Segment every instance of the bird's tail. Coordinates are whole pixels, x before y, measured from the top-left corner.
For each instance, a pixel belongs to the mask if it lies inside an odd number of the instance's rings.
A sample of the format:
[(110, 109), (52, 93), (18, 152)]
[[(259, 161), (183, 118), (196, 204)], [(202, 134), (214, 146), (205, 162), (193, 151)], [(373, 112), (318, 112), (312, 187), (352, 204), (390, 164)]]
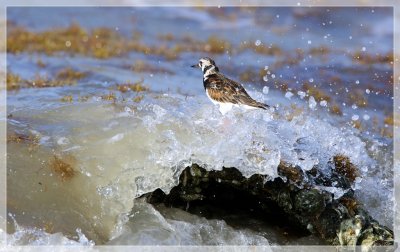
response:
[(256, 102), (255, 106), (256, 104), (256, 108), (257, 107), (265, 110), (269, 108), (270, 106), (266, 104), (260, 102)]
[(270, 106), (266, 104), (259, 102), (255, 100), (250, 97), (247, 98), (249, 99), (244, 99), (242, 102), (243, 105), (246, 105), (250, 107), (256, 108), (260, 108), (265, 110), (269, 108)]

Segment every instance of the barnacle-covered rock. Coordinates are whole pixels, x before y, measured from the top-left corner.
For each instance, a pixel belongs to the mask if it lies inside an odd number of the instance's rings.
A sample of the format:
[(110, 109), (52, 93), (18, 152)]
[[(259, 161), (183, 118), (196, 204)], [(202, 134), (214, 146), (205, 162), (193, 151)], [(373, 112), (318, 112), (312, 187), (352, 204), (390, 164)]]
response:
[(347, 219), (341, 222), (339, 231), (338, 236), (339, 241), (341, 245), (356, 245), (362, 229), (365, 225), (365, 219), (361, 216), (357, 215), (353, 218), (349, 219)]
[(385, 246), (389, 246), (393, 245), (394, 242), (393, 231), (381, 225), (375, 221), (372, 221), (368, 227), (363, 230), (359, 236), (357, 241), (357, 245), (370, 246), (378, 246), (376, 245)]
[[(349, 159), (341, 156), (333, 158), (329, 164), (333, 169), (329, 172), (323, 172), (317, 167), (305, 172), (300, 167), (281, 162), (278, 167), (278, 173), (280, 177), (273, 179), (267, 175), (255, 174), (248, 178), (244, 177), (237, 168), (224, 168), (220, 171), (214, 170), (207, 170), (195, 164), (187, 168), (181, 173), (178, 185), (171, 189), (170, 193), (166, 194), (159, 189), (153, 192), (144, 195), (149, 203), (155, 204), (163, 203), (169, 206), (182, 208), (190, 211), (191, 207), (202, 205), (201, 211), (194, 213), (212, 216), (216, 205), (230, 210), (239, 209), (264, 219), (289, 223), (293, 228), (317, 235), (328, 243), (336, 245), (357, 246), (393, 245), (393, 232), (372, 219), (356, 200), (351, 185), (357, 173), (356, 168)], [(344, 192), (338, 196), (331, 192), (332, 188)]]

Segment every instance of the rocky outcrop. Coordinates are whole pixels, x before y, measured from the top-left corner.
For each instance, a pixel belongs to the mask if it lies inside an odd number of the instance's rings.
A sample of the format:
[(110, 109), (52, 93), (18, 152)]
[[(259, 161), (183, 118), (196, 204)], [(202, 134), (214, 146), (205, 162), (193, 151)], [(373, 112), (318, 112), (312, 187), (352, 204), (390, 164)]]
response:
[[(150, 204), (163, 203), (170, 206), (186, 209), (201, 205), (203, 214), (207, 215), (207, 206), (213, 206), (217, 205), (229, 209), (239, 209), (269, 221), (279, 220), (290, 224), (292, 228), (315, 234), (330, 244), (353, 246), (359, 245), (372, 246), (381, 245), (390, 246), (394, 245), (393, 231), (375, 221), (356, 200), (351, 186), (357, 174), (357, 170), (347, 157), (337, 156), (330, 161), (331, 170), (324, 174), (317, 166), (306, 172), (299, 167), (281, 162), (278, 168), (280, 176), (272, 180), (268, 176), (255, 174), (248, 178), (244, 177), (237, 168), (224, 168), (220, 171), (213, 170), (209, 171), (195, 164), (185, 169), (180, 175), (179, 184), (166, 194), (159, 189), (144, 195)], [(333, 188), (341, 193), (335, 196), (329, 188)]]

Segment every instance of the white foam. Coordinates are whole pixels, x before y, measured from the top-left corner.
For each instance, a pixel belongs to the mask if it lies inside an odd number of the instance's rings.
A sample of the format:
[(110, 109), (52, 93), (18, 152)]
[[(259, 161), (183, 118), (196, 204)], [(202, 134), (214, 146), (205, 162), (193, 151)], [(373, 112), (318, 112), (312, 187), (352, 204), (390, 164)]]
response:
[[(249, 230), (237, 230), (228, 225), (222, 220), (210, 220), (190, 214), (180, 209), (173, 209), (172, 212), (167, 208), (163, 209), (164, 214), (168, 214), (169, 218), (164, 217), (151, 205), (140, 201), (136, 201), (131, 218), (121, 228), (121, 232), (114, 237), (107, 245), (189, 245), (193, 246), (208, 245), (258, 245), (269, 246), (268, 239)], [(270, 251), (269, 247), (265, 247), (265, 251)]]

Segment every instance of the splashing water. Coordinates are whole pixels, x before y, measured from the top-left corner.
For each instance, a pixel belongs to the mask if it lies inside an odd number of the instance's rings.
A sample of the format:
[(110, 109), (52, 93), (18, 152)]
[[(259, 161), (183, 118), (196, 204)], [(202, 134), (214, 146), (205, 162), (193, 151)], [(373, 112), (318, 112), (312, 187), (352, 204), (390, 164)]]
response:
[[(73, 162), (77, 175), (68, 181), (60, 181), (54, 170), (49, 170), (43, 162), (35, 163), (28, 157), (21, 159), (20, 153), (30, 152), (25, 147), (21, 148), (16, 144), (10, 144), (11, 151), (9, 161), (14, 171), (9, 180), (9, 187), (23, 196), (17, 200), (21, 206), (29, 204), (33, 213), (45, 219), (62, 215), (66, 209), (55, 207), (47, 209), (53, 213), (46, 216), (39, 204), (46, 204), (41, 197), (42, 193), (31, 189), (37, 181), (46, 186), (50, 200), (58, 199), (65, 201), (65, 194), (73, 196), (69, 201), (75, 213), (77, 207), (81, 214), (68, 217), (80, 224), (90, 238), (105, 241), (113, 231), (117, 215), (129, 212), (133, 205), (132, 198), (159, 188), (167, 192), (178, 183), (179, 174), (187, 166), (196, 163), (208, 169), (220, 170), (224, 167), (235, 167), (241, 171), (244, 176), (249, 177), (254, 174), (264, 174), (274, 178), (278, 176), (277, 167), (282, 159), (305, 170), (309, 170), (316, 165), (322, 169), (330, 169), (326, 164), (336, 153), (350, 157), (351, 161), (363, 171), (372, 170), (376, 163), (365, 152), (365, 143), (350, 130), (343, 130), (312, 116), (301, 115), (289, 121), (270, 111), (259, 110), (245, 111), (234, 109), (224, 117), (218, 112), (217, 108), (204, 99), (179, 95), (148, 94), (139, 106), (130, 105), (102, 104), (96, 102), (80, 103), (63, 106), (51, 111), (26, 111), (16, 112), (10, 124), (12, 129), (23, 131), (17, 122), (27, 120), (34, 112), (36, 120), (29, 122), (46, 140), (33, 155), (36, 161), (51, 159), (52, 150), (63, 156), (74, 156)], [(33, 173), (26, 179), (25, 163), (30, 162)], [(251, 95), (262, 101), (265, 97), (261, 92), (255, 92)], [(64, 126), (60, 132), (56, 127), (48, 127), (48, 123)], [(118, 113), (126, 110), (128, 105), (134, 113)], [(71, 233), (76, 231), (76, 225), (71, 225)], [(91, 223), (98, 223), (93, 227), (83, 227)], [(69, 141), (63, 140), (61, 146), (59, 140), (66, 136)], [(91, 206), (88, 210), (85, 205)]]

